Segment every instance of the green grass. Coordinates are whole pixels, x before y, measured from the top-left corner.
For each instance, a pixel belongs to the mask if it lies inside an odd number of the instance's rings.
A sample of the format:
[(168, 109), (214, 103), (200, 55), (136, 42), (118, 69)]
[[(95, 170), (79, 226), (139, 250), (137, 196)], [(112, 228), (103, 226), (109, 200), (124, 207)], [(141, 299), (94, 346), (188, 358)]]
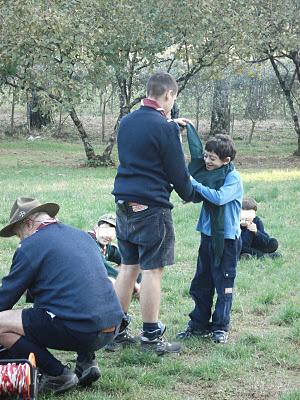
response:
[[(115, 353), (98, 352), (98, 358), (102, 371), (102, 377), (90, 390), (78, 389), (61, 397), (74, 400), (80, 399), (157, 400), (201, 399), (224, 400), (267, 399), (298, 400), (300, 387), (299, 381), (300, 347), (299, 285), (300, 169), (292, 165), (287, 169), (264, 169), (246, 168), (240, 170), (247, 195), (255, 197), (259, 204), (258, 213), (264, 221), (268, 232), (278, 238), (283, 257), (275, 260), (252, 260), (239, 262), (232, 316), (232, 326), (229, 343), (224, 346), (215, 345), (208, 340), (195, 339), (184, 343), (183, 355), (176, 357), (157, 357), (153, 354), (141, 353), (136, 349), (128, 349)], [(40, 200), (58, 202), (61, 206), (59, 217), (61, 221), (86, 230), (92, 227), (99, 215), (107, 211), (114, 211), (112, 192), (115, 168), (83, 168), (84, 156), (81, 144), (58, 143), (46, 140), (30, 142), (23, 140), (0, 140), (0, 176), (1, 192), (0, 227), (7, 222), (11, 206), (16, 197), (23, 195), (36, 197)], [(186, 325), (193, 303), (188, 294), (189, 285), (195, 270), (200, 235), (194, 230), (201, 206), (190, 204), (184, 205), (174, 193), (172, 199), (174, 206), (173, 214), (176, 232), (176, 264), (170, 268), (166, 268), (162, 284), (161, 318), (168, 326), (167, 336), (171, 339)], [(0, 276), (5, 275), (9, 270), (11, 259), (17, 243), (17, 238), (0, 239)], [(251, 148), (237, 141), (241, 154), (260, 155), (266, 152), (265, 142), (259, 141)], [(139, 332), (141, 321), (138, 301), (133, 301), (130, 311), (133, 316), (132, 329), (135, 333)], [(284, 146), (284, 138), (278, 141), (278, 146), (269, 149), (273, 156), (285, 155), (290, 143)], [(76, 355), (58, 351), (58, 355), (64, 362), (74, 359)], [(41, 396), (42, 400), (55, 398), (50, 396)], [(24, 305), (22, 300), (17, 306)]]

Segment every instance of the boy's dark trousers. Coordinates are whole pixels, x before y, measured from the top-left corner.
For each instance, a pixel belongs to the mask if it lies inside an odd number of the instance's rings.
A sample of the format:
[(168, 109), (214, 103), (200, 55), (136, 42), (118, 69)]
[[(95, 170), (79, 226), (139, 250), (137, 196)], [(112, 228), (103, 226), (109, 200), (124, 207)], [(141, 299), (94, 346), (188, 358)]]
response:
[[(209, 331), (221, 330), (228, 331), (229, 327), (231, 307), (232, 305), (232, 294), (236, 272), (237, 263), (241, 249), (241, 239), (224, 239), (224, 249), (220, 265), (214, 265), (214, 258), (212, 248), (212, 241), (211, 237), (201, 233), (201, 242), (198, 256), (196, 273), (192, 281), (190, 289), (190, 293), (195, 303), (195, 309), (189, 314), (190, 318), (189, 326), (193, 330), (211, 330)], [(215, 291), (217, 292), (217, 298), (213, 315), (212, 314), (213, 299)], [(212, 315), (212, 321), (210, 321)]]

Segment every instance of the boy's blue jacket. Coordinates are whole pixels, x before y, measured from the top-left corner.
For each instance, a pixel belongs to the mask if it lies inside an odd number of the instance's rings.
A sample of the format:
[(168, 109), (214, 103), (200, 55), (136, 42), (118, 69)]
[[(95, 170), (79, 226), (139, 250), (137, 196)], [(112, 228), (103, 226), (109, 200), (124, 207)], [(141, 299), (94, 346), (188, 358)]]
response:
[(178, 126), (175, 122), (169, 121), (155, 109), (142, 105), (140, 108), (124, 117), (121, 121), (117, 138), (119, 157), (120, 162), (115, 180), (113, 192), (116, 200), (131, 201), (151, 206), (158, 206), (168, 208), (172, 208), (169, 198), (173, 187), (180, 197), (186, 201), (192, 201), (196, 194), (190, 182), (181, 145)]
[(216, 169), (208, 171), (205, 166), (203, 145), (200, 138), (194, 127), (190, 123), (187, 126), (187, 135), (191, 159), (189, 166), (189, 170), (194, 179), (191, 180), (194, 187), (204, 201), (201, 211), (197, 228), (201, 232), (208, 236), (212, 236), (212, 244), (216, 265), (220, 263), (224, 248), (224, 239), (234, 239), (240, 236), (240, 214), (243, 192), (242, 183), (240, 177), (232, 163), (228, 164)]

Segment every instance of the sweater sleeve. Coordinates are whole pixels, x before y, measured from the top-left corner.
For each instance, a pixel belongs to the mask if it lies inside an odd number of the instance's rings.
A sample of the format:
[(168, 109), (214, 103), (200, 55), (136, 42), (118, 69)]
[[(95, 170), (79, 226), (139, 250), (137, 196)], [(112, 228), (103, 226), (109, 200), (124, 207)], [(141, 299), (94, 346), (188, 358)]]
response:
[(192, 184), (196, 191), (207, 200), (215, 205), (220, 206), (230, 202), (234, 200), (240, 196), (242, 188), (241, 187), (241, 182), (239, 176), (236, 174), (230, 173), (226, 176), (224, 184), (220, 189), (216, 190), (203, 185), (192, 178), (191, 179)]
[(189, 179), (190, 175), (186, 167), (185, 162), (184, 156), (179, 136), (179, 132), (177, 124), (172, 121), (168, 123), (167, 130), (164, 126), (167, 132), (163, 146), (163, 166), (168, 182), (173, 185), (174, 189), (181, 198), (186, 201), (192, 201), (195, 197), (195, 192)]
[(261, 219), (257, 217), (252, 221), (255, 223), (257, 227), (257, 231), (255, 235), (253, 240), (253, 244), (254, 246), (259, 248), (262, 247), (267, 247), (270, 237), (266, 231), (265, 231), (263, 223)]
[(35, 272), (31, 266), (29, 261), (24, 253), (18, 248), (14, 255), (12, 265), (9, 274), (2, 279), (2, 284), (0, 288), (0, 311), (8, 310), (11, 309), (30, 286), (32, 281), (34, 280)]

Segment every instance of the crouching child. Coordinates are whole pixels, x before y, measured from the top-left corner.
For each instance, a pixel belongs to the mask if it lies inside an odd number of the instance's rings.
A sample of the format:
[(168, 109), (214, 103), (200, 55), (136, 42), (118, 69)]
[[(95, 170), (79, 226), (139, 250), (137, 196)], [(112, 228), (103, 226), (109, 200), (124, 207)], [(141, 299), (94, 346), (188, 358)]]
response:
[(278, 240), (270, 236), (265, 230), (262, 220), (256, 215), (257, 209), (257, 202), (252, 198), (245, 198), (243, 201), (240, 221), (241, 229), (242, 246), (240, 258), (246, 259), (267, 257), (274, 258), (280, 257), (281, 253), (277, 252), (278, 246)]

